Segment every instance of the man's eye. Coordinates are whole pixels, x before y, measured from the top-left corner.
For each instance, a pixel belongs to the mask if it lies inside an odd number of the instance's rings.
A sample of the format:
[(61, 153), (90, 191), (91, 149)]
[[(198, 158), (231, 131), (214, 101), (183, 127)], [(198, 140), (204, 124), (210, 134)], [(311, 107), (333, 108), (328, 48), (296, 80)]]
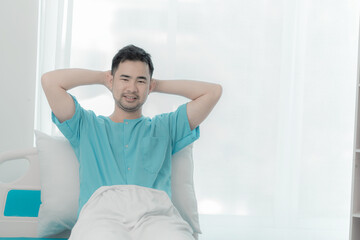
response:
[(119, 80), (125, 81), (128, 81), (128, 79), (123, 78)]
[(144, 81), (138, 81), (138, 82), (143, 84), (147, 82)]

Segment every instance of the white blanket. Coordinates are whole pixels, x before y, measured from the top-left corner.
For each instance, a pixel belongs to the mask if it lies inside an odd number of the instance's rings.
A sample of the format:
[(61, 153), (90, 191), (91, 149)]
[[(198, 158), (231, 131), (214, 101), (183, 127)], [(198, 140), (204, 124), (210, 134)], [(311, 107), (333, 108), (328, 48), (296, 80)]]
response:
[(131, 185), (118, 185), (114, 186), (105, 186), (98, 189), (84, 206), (81, 211), (78, 220), (73, 229), (69, 240), (90, 240), (94, 239), (111, 240), (187, 240), (194, 239), (192, 229), (187, 222), (183, 220), (166, 193), (162, 191), (144, 187)]

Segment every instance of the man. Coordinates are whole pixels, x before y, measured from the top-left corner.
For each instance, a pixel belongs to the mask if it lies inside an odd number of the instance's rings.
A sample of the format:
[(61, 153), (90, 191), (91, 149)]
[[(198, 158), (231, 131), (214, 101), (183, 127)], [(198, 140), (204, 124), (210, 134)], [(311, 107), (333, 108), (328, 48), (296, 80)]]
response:
[[(221, 96), (222, 88), (219, 84), (182, 80), (158, 80), (152, 78), (154, 68), (150, 55), (140, 48), (130, 45), (120, 50), (113, 58), (111, 71), (96, 71), (81, 69), (67, 69), (48, 72), (42, 76), (42, 85), (52, 111), (52, 119), (71, 144), (80, 163), (80, 183), (79, 218), (69, 239), (192, 239), (192, 231), (187, 223), (183, 221), (169, 200), (171, 196), (171, 155), (188, 145), (199, 137), (199, 125), (209, 114)], [(112, 92), (115, 103), (114, 111), (109, 117), (97, 116), (91, 111), (84, 110), (74, 97), (66, 92), (75, 87), (90, 84), (103, 84)], [(189, 98), (190, 102), (179, 107), (175, 112), (158, 115), (151, 119), (142, 116), (142, 107), (151, 92), (155, 92), (180, 95)]]

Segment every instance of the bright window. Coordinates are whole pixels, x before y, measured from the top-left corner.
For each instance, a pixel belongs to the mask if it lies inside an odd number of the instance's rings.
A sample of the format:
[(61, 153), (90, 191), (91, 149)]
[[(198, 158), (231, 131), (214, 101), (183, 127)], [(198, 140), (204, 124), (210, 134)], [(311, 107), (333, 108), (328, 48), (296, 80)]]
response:
[[(333, 1), (307, 1), (189, 0), (141, 0), (129, 1), (107, 0), (74, 0), (72, 11), (71, 40), (69, 67), (105, 70), (110, 69), (112, 57), (119, 49), (128, 44), (135, 44), (145, 49), (152, 55), (155, 68), (154, 77), (161, 79), (192, 79), (220, 83), (224, 89), (222, 98), (210, 116), (201, 126), (201, 137), (194, 147), (196, 189), (200, 212), (204, 219), (203, 231), (213, 233), (203, 237), (207, 239), (221, 239), (225, 230), (230, 234), (251, 227), (252, 234), (244, 235), (246, 239), (347, 239), (349, 226), (351, 170), (356, 84), (359, 4), (356, 0)], [(83, 106), (101, 115), (111, 115), (113, 108), (112, 96), (105, 87), (100, 86), (78, 87), (71, 91)], [(144, 115), (152, 116), (156, 114), (173, 110), (187, 99), (167, 95), (151, 94), (144, 109)], [(238, 239), (234, 234), (225, 239)]]

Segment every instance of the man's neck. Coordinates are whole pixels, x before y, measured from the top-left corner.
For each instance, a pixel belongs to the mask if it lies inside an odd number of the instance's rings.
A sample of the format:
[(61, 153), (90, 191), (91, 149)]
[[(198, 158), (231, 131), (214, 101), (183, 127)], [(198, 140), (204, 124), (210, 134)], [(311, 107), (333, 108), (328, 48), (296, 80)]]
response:
[(129, 119), (127, 120), (133, 119), (137, 119), (141, 117), (142, 116), (142, 112), (140, 108), (137, 112), (127, 112), (121, 109), (117, 108), (116, 108), (112, 114), (108, 117), (114, 122), (124, 122), (124, 119)]

